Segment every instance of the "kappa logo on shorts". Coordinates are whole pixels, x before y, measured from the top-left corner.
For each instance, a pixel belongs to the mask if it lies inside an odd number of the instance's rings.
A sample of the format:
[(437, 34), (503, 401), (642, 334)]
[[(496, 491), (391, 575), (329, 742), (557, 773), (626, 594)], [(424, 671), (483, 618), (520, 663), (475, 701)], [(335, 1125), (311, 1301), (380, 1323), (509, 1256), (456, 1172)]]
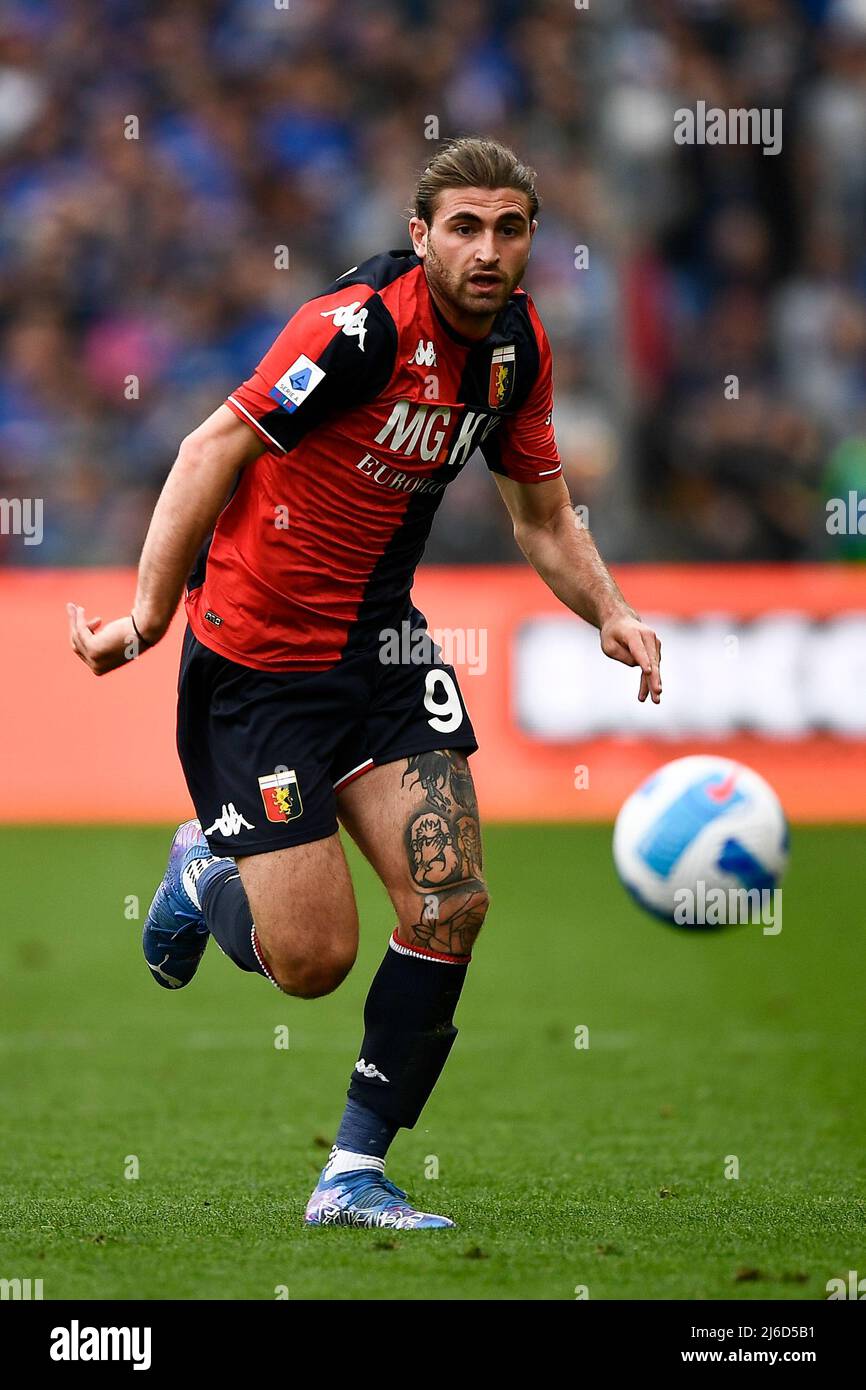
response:
[(258, 780), (268, 820), (277, 823), (284, 823), (303, 814), (303, 805), (296, 771), (284, 769), (259, 778)]
[(243, 829), (254, 829), (255, 827), (246, 820), (242, 813), (238, 812), (233, 802), (223, 804), (221, 813), (205, 831), (205, 835), (220, 833), (224, 838), (237, 834)]

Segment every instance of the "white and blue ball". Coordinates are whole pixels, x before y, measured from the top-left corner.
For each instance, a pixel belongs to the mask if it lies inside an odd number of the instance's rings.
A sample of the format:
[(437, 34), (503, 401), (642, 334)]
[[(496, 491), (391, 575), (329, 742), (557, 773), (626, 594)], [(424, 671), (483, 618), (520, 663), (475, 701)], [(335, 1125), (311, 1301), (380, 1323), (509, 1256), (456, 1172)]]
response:
[(616, 818), (612, 853), (621, 882), (642, 906), (664, 919), (682, 924), (683, 890), (691, 891), (700, 902), (712, 890), (722, 889), (729, 897), (732, 890), (776, 891), (787, 865), (789, 842), (788, 825), (778, 796), (763, 777), (743, 764), (719, 756), (699, 755), (679, 758), (654, 771), (627, 799)]

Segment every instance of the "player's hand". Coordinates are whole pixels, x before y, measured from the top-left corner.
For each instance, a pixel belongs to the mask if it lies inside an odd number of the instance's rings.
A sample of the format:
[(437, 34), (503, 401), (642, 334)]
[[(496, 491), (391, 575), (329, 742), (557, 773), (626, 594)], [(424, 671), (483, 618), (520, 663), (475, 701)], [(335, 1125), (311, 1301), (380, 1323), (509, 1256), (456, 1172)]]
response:
[(659, 704), (662, 691), (660, 672), (661, 643), (654, 631), (632, 613), (620, 612), (608, 619), (601, 628), (600, 636), (603, 653), (612, 659), (618, 660), (629, 666), (639, 666), (642, 672), (638, 698), (642, 703), (650, 693), (654, 704)]
[(135, 633), (131, 616), (120, 618), (103, 626), (100, 616), (86, 620), (84, 609), (70, 602), (66, 604), (70, 623), (70, 639), (72, 648), (97, 676), (130, 663), (148, 644), (141, 643)]

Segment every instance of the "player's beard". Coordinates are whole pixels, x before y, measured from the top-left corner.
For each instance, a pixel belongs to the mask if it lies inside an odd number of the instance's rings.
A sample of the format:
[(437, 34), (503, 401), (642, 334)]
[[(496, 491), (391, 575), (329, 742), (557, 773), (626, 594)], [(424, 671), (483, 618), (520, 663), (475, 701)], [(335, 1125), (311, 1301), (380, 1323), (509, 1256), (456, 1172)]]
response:
[(517, 274), (509, 278), (501, 269), (494, 272), (503, 276), (502, 283), (494, 294), (482, 296), (474, 293), (468, 282), (468, 277), (477, 272), (477, 268), (460, 272), (451, 270), (438, 254), (432, 238), (428, 233), (427, 252), (424, 263), (428, 282), (434, 291), (462, 314), (476, 316), (481, 319), (494, 315), (502, 309), (522, 279), (526, 268), (525, 262)]

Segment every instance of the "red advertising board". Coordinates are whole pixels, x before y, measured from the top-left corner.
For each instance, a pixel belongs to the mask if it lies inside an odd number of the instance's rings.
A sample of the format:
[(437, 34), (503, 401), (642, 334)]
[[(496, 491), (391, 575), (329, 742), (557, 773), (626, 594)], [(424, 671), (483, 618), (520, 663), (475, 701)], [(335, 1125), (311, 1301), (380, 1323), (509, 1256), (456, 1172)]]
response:
[[(759, 770), (776, 788), (790, 817), (799, 821), (866, 821), (866, 568), (855, 566), (620, 566), (615, 575), (629, 599), (663, 635), (663, 705), (636, 705), (638, 675), (603, 658), (595, 632), (565, 610), (528, 566), (455, 568), (430, 566), (420, 570), (413, 597), (457, 672), (481, 747), (472, 760), (482, 813), (489, 820), (610, 819), (633, 787), (658, 764), (690, 752), (713, 751), (739, 759)], [(97, 680), (73, 654), (68, 644), (65, 602), (72, 599), (106, 618), (128, 611), (135, 584), (132, 570), (89, 570), (0, 572), (0, 626), (5, 660), (0, 692), (0, 821), (177, 821), (191, 810), (174, 748), (174, 700), (182, 618), (178, 615), (165, 642), (126, 669)]]

